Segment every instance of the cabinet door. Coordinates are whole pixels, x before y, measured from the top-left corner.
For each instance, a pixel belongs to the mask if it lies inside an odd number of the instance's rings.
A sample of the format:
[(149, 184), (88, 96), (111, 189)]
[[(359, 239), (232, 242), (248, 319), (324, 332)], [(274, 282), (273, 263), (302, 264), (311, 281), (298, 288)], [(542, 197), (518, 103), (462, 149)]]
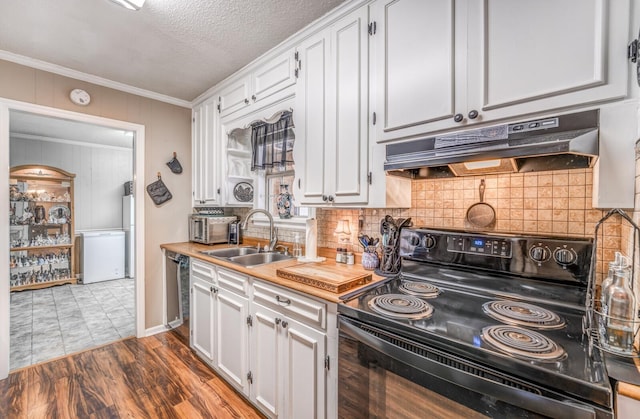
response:
[(465, 85), (455, 85), (456, 78), (460, 73), (460, 80), (464, 80), (464, 49), (454, 48), (456, 32), (465, 29), (455, 23), (457, 11), (454, 0), (379, 0), (371, 5), (372, 19), (377, 27), (372, 39), (373, 47), (371, 58), (371, 67), (374, 74), (373, 88), (375, 96), (371, 111), (376, 113), (375, 129), (376, 141), (382, 141), (416, 135), (428, 130), (428, 126), (436, 121), (445, 121), (445, 125), (450, 125), (457, 108), (465, 108)]
[(251, 80), (250, 76), (246, 76), (228, 85), (219, 92), (218, 101), (220, 108), (220, 115), (225, 116), (237, 111), (249, 105), (250, 103), (250, 92)]
[(328, 193), (332, 195), (336, 204), (366, 203), (368, 196), (367, 174), (368, 170), (368, 37), (367, 29), (368, 21), (368, 8), (362, 7), (331, 26), (330, 30), (331, 54), (327, 100), (329, 106), (327, 110), (328, 133), (326, 141), (327, 158), (325, 172), (329, 189)]
[(216, 368), (222, 372), (229, 381), (242, 391), (247, 392), (248, 352), (248, 326), (247, 322), (248, 310), (248, 299), (219, 287), (216, 300), (216, 314), (215, 318), (216, 324)]
[(283, 348), (282, 359), (285, 364), (283, 370), (287, 372), (284, 381), (284, 388), (283, 397), (285, 418), (325, 418), (326, 382), (324, 363), (326, 355), (326, 336), (322, 333), (291, 319), (285, 319), (281, 325), (285, 335)]
[(296, 164), (296, 176), (298, 180), (294, 185), (294, 194), (301, 205), (310, 204), (323, 204), (322, 198), (325, 193), (325, 165), (327, 159), (325, 145), (326, 134), (325, 103), (325, 85), (328, 66), (329, 40), (325, 31), (302, 43), (298, 48), (300, 62), (299, 77), (296, 87), (296, 114), (301, 115), (296, 120), (296, 139), (294, 147), (294, 160)]
[(194, 109), (193, 115), (193, 197), (195, 206), (199, 205), (212, 204), (216, 205), (220, 203), (220, 177), (218, 160), (220, 156), (219, 131), (219, 116), (216, 111), (215, 100), (211, 98)]
[(256, 68), (251, 75), (252, 79), (252, 88), (253, 92), (251, 98), (253, 102), (266, 104), (266, 99), (292, 85), (296, 83), (295, 68), (296, 64), (293, 50), (288, 51)]
[(272, 417), (277, 417), (280, 412), (280, 405), (279, 398), (281, 393), (282, 365), (280, 361), (281, 351), (279, 347), (279, 325), (282, 320), (282, 315), (261, 305), (253, 303), (251, 307), (253, 323), (251, 334), (251, 371), (253, 379), (250, 398), (263, 412), (267, 413)]
[(627, 0), (616, 1), (594, 0), (570, 0), (539, 2), (504, 0), (488, 0), (483, 2), (469, 3), (468, 21), (469, 33), (469, 66), (470, 88), (470, 107), (479, 110), (483, 119), (494, 119), (626, 96), (628, 67), (625, 61), (628, 29), (629, 4)]
[(191, 334), (191, 346), (195, 349), (210, 362), (213, 360), (214, 336), (214, 300), (213, 293), (214, 289), (213, 285), (204, 281), (197, 280), (193, 280), (191, 291), (191, 316), (190, 320)]

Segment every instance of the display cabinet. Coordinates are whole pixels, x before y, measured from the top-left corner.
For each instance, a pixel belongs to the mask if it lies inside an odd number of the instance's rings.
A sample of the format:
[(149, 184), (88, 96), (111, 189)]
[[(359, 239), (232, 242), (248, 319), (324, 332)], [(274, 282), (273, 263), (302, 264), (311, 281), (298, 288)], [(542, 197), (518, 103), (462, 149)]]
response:
[(74, 271), (74, 228), (73, 183), (75, 175), (60, 169), (38, 165), (25, 165), (12, 168), (10, 174), (10, 261), (10, 291), (44, 288), (55, 285), (77, 282)]

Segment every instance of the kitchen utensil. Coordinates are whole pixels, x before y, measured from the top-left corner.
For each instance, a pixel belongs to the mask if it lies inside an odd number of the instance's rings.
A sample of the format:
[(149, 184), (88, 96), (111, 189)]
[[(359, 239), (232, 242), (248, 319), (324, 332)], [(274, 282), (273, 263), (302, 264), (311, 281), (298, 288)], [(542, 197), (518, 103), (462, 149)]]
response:
[(492, 227), (495, 222), (496, 214), (494, 208), (490, 205), (484, 202), (485, 184), (485, 180), (481, 179), (479, 187), (479, 201), (468, 208), (466, 215), (467, 222), (474, 227), (479, 228), (483, 228)]

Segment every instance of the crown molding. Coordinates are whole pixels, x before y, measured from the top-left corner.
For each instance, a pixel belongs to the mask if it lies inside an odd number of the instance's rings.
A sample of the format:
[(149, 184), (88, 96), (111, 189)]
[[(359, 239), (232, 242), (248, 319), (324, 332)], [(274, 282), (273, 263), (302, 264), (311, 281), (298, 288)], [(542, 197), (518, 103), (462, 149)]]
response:
[(8, 61), (71, 78), (106, 87), (143, 97), (190, 109), (192, 108), (192, 102), (150, 91), (85, 73), (54, 64), (2, 50), (0, 50), (0, 59)]

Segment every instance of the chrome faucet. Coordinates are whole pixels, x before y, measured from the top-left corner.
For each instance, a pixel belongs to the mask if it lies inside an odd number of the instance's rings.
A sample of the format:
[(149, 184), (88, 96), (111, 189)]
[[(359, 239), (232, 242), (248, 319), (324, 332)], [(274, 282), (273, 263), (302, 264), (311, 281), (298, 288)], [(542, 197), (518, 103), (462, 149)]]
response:
[(270, 233), (268, 251), (273, 252), (276, 246), (277, 240), (277, 231), (274, 226), (274, 221), (272, 215), (267, 211), (263, 209), (254, 209), (249, 212), (244, 220), (241, 225), (242, 229), (246, 229), (249, 220), (254, 214), (258, 213), (262, 213), (266, 215), (269, 221)]

